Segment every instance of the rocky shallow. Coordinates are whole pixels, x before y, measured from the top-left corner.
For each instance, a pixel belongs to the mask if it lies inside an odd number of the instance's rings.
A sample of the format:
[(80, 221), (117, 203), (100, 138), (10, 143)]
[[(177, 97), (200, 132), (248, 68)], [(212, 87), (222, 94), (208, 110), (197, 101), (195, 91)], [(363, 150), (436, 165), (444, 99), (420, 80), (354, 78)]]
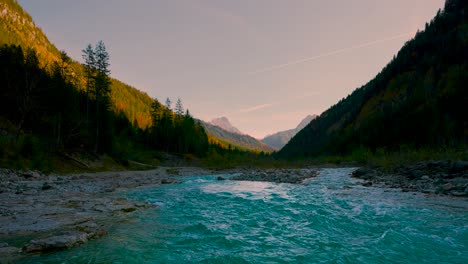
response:
[(300, 184), (305, 180), (309, 178), (317, 177), (319, 174), (319, 170), (315, 168), (300, 168), (296, 169), (240, 169), (235, 171), (236, 174), (240, 174), (230, 178), (230, 180), (249, 181), (262, 181), (280, 183), (285, 183)]
[(144, 208), (152, 207), (153, 205), (127, 199), (121, 193), (127, 189), (153, 185), (178, 183), (178, 176), (191, 175), (209, 175), (211, 171), (199, 168), (160, 168), (150, 171), (114, 172), (62, 175), (46, 175), (32, 171), (21, 172), (0, 168), (0, 262), (12, 262), (25, 253), (44, 252), (69, 248), (86, 242), (91, 239), (105, 235), (110, 227), (114, 224), (128, 220), (131, 216), (131, 212)]
[(377, 184), (383, 184), (389, 187), (402, 189), (402, 191), (414, 191), (434, 195), (444, 195), (460, 197), (468, 197), (468, 161), (425, 161), (414, 164), (405, 166), (401, 166), (388, 170), (379, 167), (369, 168), (360, 168), (353, 172), (353, 177), (359, 178), (365, 180), (362, 184), (364, 186), (371, 186)]

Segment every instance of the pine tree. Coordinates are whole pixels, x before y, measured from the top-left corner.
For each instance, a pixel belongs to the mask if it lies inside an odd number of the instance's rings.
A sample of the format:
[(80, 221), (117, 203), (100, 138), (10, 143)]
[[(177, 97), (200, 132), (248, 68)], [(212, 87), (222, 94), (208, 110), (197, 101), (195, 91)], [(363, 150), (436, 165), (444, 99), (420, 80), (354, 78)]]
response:
[(178, 118), (180, 119), (182, 118), (184, 114), (184, 110), (182, 102), (180, 98), (178, 98), (178, 99), (175, 106), (175, 112)]
[(96, 109), (96, 135), (94, 152), (97, 153), (99, 149), (100, 125), (101, 114), (100, 106), (104, 106), (107, 107), (109, 102), (110, 84), (110, 76), (109, 78), (110, 70), (107, 68), (110, 66), (109, 61), (109, 55), (103, 42), (104, 41), (99, 41), (96, 46), (95, 50), (96, 66), (97, 74), (96, 72), (95, 83)]
[(167, 97), (165, 104), (166, 108), (170, 111), (172, 111), (171, 106), (172, 103), (170, 99), (168, 98)]
[(95, 52), (91, 44), (88, 44), (86, 48), (82, 51), (83, 53), (84, 65), (86, 77), (86, 123), (89, 129), (89, 114), (90, 104), (89, 100), (90, 98), (90, 91), (94, 89), (94, 81), (96, 69), (96, 63)]

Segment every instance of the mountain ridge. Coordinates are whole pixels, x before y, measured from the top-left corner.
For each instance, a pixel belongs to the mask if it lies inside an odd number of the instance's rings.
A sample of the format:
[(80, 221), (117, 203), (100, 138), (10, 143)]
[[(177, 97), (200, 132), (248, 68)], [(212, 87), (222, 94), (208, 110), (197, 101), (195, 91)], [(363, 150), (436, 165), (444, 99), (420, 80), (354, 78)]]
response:
[(242, 135), (244, 134), (237, 128), (231, 124), (228, 118), (223, 116), (224, 117), (221, 117), (215, 118), (208, 122), (209, 123), (212, 125), (219, 127), (226, 131), (237, 134)]
[(259, 140), (245, 134), (241, 134), (235, 133), (225, 130), (222, 128), (200, 120), (200, 122), (205, 129), (207, 133), (217, 139), (215, 143), (224, 145), (227, 148), (237, 148), (241, 150), (245, 150), (259, 152), (265, 152), (270, 153), (276, 151), (277, 149), (265, 144)]
[(318, 116), (316, 115), (309, 115), (300, 121), (300, 122), (295, 128), (274, 133), (275, 134), (268, 135), (260, 141), (264, 143), (275, 148), (280, 149), (285, 146), (294, 135), (295, 135), (308, 124), (314, 119)]

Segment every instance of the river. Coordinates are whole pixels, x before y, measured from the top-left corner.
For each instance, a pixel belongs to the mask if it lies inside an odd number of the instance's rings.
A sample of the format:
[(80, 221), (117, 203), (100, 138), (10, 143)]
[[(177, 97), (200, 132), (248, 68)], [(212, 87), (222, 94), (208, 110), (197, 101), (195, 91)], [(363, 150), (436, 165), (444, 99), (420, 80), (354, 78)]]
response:
[(357, 180), (349, 176), (352, 169), (341, 169), (324, 169), (318, 177), (309, 179), (305, 184), (280, 184), (264, 182), (230, 181), (216, 181), (217, 175), (183, 178), (181, 184), (135, 189), (123, 195), (157, 205), (157, 207), (135, 213), (132, 222), (115, 224), (107, 236), (69, 250), (33, 256), (22, 261), (26, 263), (468, 263), (468, 200), (439, 197), (427, 197), (422, 194), (402, 192), (398, 190), (379, 187), (362, 187)]

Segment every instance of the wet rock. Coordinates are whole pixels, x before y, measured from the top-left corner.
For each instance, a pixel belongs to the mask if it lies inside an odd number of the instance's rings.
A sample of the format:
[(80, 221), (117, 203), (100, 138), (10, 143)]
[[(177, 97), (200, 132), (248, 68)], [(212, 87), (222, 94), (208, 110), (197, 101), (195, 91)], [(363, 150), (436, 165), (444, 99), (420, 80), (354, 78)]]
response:
[(419, 170), (410, 170), (408, 174), (409, 178), (412, 179), (421, 178), (423, 176), (423, 172)]
[(451, 191), (450, 193), (451, 195), (461, 197), (466, 196), (468, 195), (464, 192), (456, 191)]
[[(0, 243), (0, 256), (4, 255), (6, 256), (21, 252), (21, 249), (19, 248), (10, 246), (6, 243)], [(1, 263), (1, 259), (0, 261)]]
[(70, 232), (63, 234), (58, 235), (36, 240), (32, 240), (27, 244), (23, 247), (23, 251), (28, 253), (37, 252), (45, 252), (65, 249), (87, 242), (90, 235), (84, 232), (80, 232)]
[(227, 179), (221, 176), (218, 176), (217, 179), (219, 181), (223, 181)]
[(35, 171), (26, 171), (22, 173), (22, 176), (27, 179), (34, 178), (39, 178), (40, 176), (39, 172)]
[(302, 169), (292, 169), (288, 170), (284, 169), (271, 169), (267, 170), (253, 169), (255, 170), (245, 171), (240, 175), (230, 178), (231, 180), (250, 181), (262, 181), (279, 183), (283, 183), (300, 184), (306, 179), (318, 176), (318, 170)]
[(44, 182), (41, 188), (43, 190), (48, 190), (52, 188), (52, 187), (48, 182)]
[(352, 189), (352, 187), (350, 186), (343, 186), (343, 189)]
[(365, 187), (369, 187), (373, 185), (373, 183), (369, 181), (367, 181), (361, 184), (361, 185)]
[(161, 179), (161, 184), (169, 184), (173, 183), (173, 180), (164, 178), (165, 179)]
[(133, 212), (137, 210), (137, 208), (132, 206), (128, 206), (130, 207), (125, 207), (120, 210), (126, 213)]
[(372, 170), (365, 168), (359, 168), (353, 172), (352, 175), (353, 177), (360, 178), (366, 175), (369, 175), (372, 171)]
[(444, 192), (447, 192), (455, 188), (455, 186), (451, 183), (447, 183), (441, 186), (441, 190)]
[(453, 163), (451, 170), (452, 173), (457, 173), (462, 172), (468, 170), (468, 161), (457, 161)]
[(425, 175), (421, 177), (421, 180), (427, 181), (431, 179), (429, 176)]

